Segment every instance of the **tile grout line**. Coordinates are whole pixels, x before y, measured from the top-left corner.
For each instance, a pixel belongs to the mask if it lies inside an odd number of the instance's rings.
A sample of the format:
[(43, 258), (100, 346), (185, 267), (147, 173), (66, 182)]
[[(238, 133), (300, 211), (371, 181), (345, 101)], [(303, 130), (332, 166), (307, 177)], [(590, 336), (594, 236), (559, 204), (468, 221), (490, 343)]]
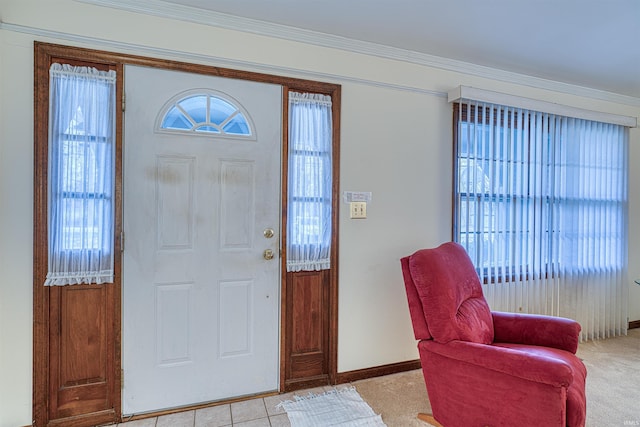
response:
[(261, 398), (265, 412), (267, 416), (267, 420), (269, 424), (270, 427), (272, 427), (271, 422), (271, 420), (269, 416), (269, 411), (268, 411), (266, 403), (264, 398)]

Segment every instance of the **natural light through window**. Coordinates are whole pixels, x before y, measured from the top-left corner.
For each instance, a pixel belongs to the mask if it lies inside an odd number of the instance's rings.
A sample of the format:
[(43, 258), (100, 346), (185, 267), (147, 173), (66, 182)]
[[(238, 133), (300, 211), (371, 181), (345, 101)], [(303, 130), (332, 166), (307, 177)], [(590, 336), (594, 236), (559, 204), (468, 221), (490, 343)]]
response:
[(45, 285), (56, 285), (102, 283), (113, 281), (114, 207), (115, 103), (115, 71), (100, 71), (92, 68), (53, 64), (50, 70), (50, 102), (48, 180), (48, 272)]
[(330, 96), (318, 94), (289, 92), (289, 138), (287, 244), (287, 271), (318, 271), (330, 268), (332, 194), (332, 105)]
[(470, 101), (454, 105), (454, 144), (455, 150), (454, 239), (465, 247), (476, 268), (492, 310), (545, 314), (571, 318), (581, 322), (583, 338), (596, 338), (620, 334), (626, 330), (626, 311), (623, 304), (628, 286), (625, 282), (627, 272), (627, 183), (628, 129), (620, 125), (488, 103)]
[(248, 137), (252, 136), (252, 128), (246, 114), (232, 101), (214, 93), (197, 93), (179, 97), (171, 101), (165, 109), (159, 128), (164, 131), (193, 132), (207, 134)]
[[(464, 105), (458, 112), (456, 148), (457, 157), (456, 226), (456, 239), (465, 246), (479, 271), (486, 281), (507, 281), (539, 276), (559, 274), (569, 266), (582, 269), (591, 268), (594, 264), (617, 270), (623, 266), (624, 253), (616, 243), (623, 237), (626, 202), (624, 142), (624, 129), (619, 126), (496, 106), (478, 106)], [(575, 253), (573, 248), (580, 248), (581, 256)], [(567, 247), (568, 242), (574, 242), (575, 246)]]

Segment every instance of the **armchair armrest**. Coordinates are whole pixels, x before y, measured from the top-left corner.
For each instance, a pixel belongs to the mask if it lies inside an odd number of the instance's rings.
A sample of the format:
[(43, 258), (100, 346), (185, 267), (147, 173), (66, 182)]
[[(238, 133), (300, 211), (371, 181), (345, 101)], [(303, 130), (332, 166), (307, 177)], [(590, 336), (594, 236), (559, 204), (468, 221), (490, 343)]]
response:
[(539, 315), (497, 312), (492, 312), (494, 327), (494, 342), (536, 345), (555, 348), (565, 350), (575, 354), (577, 350), (581, 327), (579, 323), (573, 320), (565, 318)]
[(573, 381), (573, 374), (570, 366), (565, 361), (537, 354), (528, 353), (508, 348), (483, 344), (461, 341), (451, 341), (444, 344), (429, 340), (419, 341), (419, 347), (428, 351), (450, 359), (465, 362), (478, 367), (488, 369), (534, 382), (547, 384), (556, 387), (568, 387)]

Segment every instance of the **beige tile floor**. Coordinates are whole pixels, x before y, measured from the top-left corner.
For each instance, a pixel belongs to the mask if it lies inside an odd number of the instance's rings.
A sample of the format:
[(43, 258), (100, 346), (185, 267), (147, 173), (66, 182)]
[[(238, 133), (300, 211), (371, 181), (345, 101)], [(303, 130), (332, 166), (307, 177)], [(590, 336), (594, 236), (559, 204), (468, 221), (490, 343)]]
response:
[[(312, 393), (320, 393), (334, 388), (328, 386), (310, 389), (238, 402), (213, 406), (195, 410), (191, 410), (150, 418), (141, 419), (120, 423), (117, 427), (247, 427), (290, 427), (289, 420), (284, 410), (277, 405), (281, 402), (292, 399), (296, 395), (303, 396)], [(350, 386), (350, 384), (341, 384), (335, 388)]]

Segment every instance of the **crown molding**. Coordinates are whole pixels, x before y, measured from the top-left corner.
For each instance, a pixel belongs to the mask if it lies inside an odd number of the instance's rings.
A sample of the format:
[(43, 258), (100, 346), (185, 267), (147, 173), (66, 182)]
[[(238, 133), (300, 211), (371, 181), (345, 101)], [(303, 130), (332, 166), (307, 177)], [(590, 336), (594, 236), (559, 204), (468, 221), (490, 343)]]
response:
[(0, 30), (32, 35), (43, 39), (65, 41), (79, 46), (94, 47), (99, 46), (113, 51), (135, 55), (145, 55), (151, 57), (208, 65), (215, 64), (215, 66), (280, 75), (318, 80), (340, 84), (346, 82), (415, 93), (420, 93), (431, 96), (443, 98), (446, 102), (447, 92), (426, 89), (409, 85), (394, 84), (361, 78), (279, 66), (274, 66), (255, 62), (238, 60), (163, 48), (159, 48), (67, 33), (20, 25), (0, 21)]
[(288, 26), (186, 6), (174, 4), (159, 0), (74, 0), (79, 2), (194, 23), (292, 41), (368, 55), (430, 67), (526, 86), (633, 106), (640, 106), (640, 98), (565, 83), (507, 71), (423, 53), (352, 39), (294, 27)]
[[(77, 2), (188, 22), (308, 44), (420, 65), (525, 86), (637, 107), (640, 107), (640, 98), (560, 82), (502, 70), (437, 56), (308, 30), (191, 7), (174, 4), (159, 0), (73, 0)], [(328, 76), (335, 80), (352, 81), (405, 90), (412, 90), (446, 97), (446, 93), (431, 91), (406, 85), (385, 83), (324, 73), (301, 72), (307, 75)], [(9, 24), (0, 21), (0, 28), (12, 26), (16, 31), (35, 33), (41, 32), (48, 33), (53, 37), (65, 39), (84, 39), (96, 43), (97, 39)], [(151, 49), (144, 46), (136, 46), (143, 51), (162, 52), (184, 58), (194, 55), (160, 49)], [(284, 70), (286, 67), (266, 67), (259, 64), (246, 62), (254, 68)], [(129, 51), (136, 45), (123, 43), (117, 43)], [(239, 63), (222, 58), (216, 58), (218, 62)], [(102, 44), (114, 44), (106, 40), (101, 40)], [(209, 60), (214, 57), (195, 55)], [(290, 69), (300, 74), (301, 70)]]

